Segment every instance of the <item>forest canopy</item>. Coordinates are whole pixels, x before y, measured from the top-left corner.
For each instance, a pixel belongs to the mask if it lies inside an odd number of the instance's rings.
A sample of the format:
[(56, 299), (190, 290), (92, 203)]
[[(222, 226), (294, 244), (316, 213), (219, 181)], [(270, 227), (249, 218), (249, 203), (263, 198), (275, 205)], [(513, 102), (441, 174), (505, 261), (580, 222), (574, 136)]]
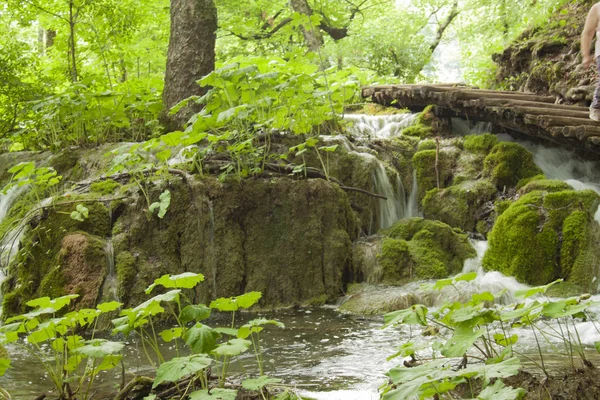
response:
[[(60, 148), (66, 145), (90, 145), (111, 141), (142, 141), (164, 133), (158, 117), (163, 107), (162, 99), (170, 31), (170, 2), (166, 0), (6, 0), (0, 7), (0, 139), (5, 150)], [(218, 20), (215, 51), (217, 68), (221, 68), (236, 60), (258, 65), (271, 59), (295, 60), (295, 68), (280, 76), (286, 79), (300, 71), (321, 72), (326, 81), (322, 84), (355, 89), (368, 82), (409, 83), (432, 79), (431, 74), (424, 76), (435, 52), (460, 51), (459, 58), (466, 82), (486, 87), (495, 73), (490, 54), (499, 51), (517, 37), (526, 27), (542, 24), (566, 0), (228, 0), (216, 1)], [(337, 97), (335, 111), (340, 104), (358, 100), (346, 94)], [(275, 87), (279, 83), (276, 78), (268, 82)]]

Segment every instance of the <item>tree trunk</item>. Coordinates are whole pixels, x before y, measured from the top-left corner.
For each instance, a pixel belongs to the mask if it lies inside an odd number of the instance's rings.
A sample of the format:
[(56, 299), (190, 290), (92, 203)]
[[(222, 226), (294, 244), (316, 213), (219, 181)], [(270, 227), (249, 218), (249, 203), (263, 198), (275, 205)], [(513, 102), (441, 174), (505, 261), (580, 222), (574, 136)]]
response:
[(168, 116), (168, 110), (181, 101), (191, 96), (203, 94), (207, 91), (195, 82), (215, 69), (215, 48), (217, 25), (217, 11), (213, 0), (171, 0), (171, 25), (163, 99), (165, 110), (161, 120), (168, 130), (181, 129), (193, 114), (200, 111), (201, 106), (193, 103), (179, 111), (176, 115)]
[[(315, 26), (307, 25), (302, 27), (302, 31), (307, 45), (310, 51), (318, 52), (321, 47), (325, 43), (319, 27)], [(305, 15), (309, 18), (314, 14), (307, 1), (308, 0), (290, 0), (290, 3), (292, 10), (301, 14)]]

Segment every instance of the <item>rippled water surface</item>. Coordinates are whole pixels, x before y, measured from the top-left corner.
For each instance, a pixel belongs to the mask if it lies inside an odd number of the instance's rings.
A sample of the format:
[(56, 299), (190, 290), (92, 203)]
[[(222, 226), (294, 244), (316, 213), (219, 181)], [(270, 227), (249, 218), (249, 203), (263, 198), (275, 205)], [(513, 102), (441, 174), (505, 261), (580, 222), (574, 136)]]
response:
[[(381, 330), (382, 319), (347, 316), (328, 308), (311, 309), (289, 310), (260, 314), (268, 318), (275, 318), (287, 325), (284, 329), (269, 327), (261, 337), (265, 353), (265, 369), (267, 374), (281, 378), (288, 384), (303, 393), (318, 399), (378, 399), (377, 389), (385, 380), (384, 372), (393, 365), (385, 360), (402, 341), (395, 330)], [(50, 388), (50, 381), (34, 357), (13, 346), (10, 350), (14, 365), (0, 381), (0, 385), (10, 392), (14, 398), (31, 398)], [(152, 370), (142, 355), (143, 351), (135, 341), (127, 341), (125, 364), (127, 372), (152, 375)], [(121, 371), (102, 373), (96, 388), (99, 392), (96, 398), (107, 398), (109, 393), (115, 391), (121, 381)], [(239, 373), (245, 369), (251, 373), (257, 370), (253, 353), (248, 353), (237, 363), (231, 366), (232, 374)], [(174, 347), (164, 347), (165, 359), (176, 356)], [(211, 326), (227, 324), (219, 319), (207, 323)], [(242, 316), (242, 319), (255, 318), (255, 314)]]

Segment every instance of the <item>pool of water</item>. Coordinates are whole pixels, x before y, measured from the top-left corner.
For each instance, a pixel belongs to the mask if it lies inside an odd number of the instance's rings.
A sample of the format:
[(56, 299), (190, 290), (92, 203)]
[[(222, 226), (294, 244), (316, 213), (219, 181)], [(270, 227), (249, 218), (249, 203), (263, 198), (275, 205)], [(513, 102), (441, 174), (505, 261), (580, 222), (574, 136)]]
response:
[[(314, 308), (262, 313), (258, 316), (277, 319), (285, 324), (285, 328), (267, 327), (260, 340), (264, 350), (264, 367), (267, 374), (281, 379), (299, 392), (317, 399), (378, 399), (377, 389), (385, 380), (384, 373), (394, 364), (385, 360), (403, 340), (395, 330), (382, 330), (382, 318), (367, 318), (345, 315), (330, 308)], [(15, 346), (11, 346), (12, 367), (4, 377), (0, 377), (0, 385), (17, 399), (34, 397), (51, 388), (52, 384), (44, 370), (33, 356)], [(152, 375), (153, 371), (146, 359), (140, 344), (134, 340), (122, 339), (126, 343), (124, 361), (128, 380), (133, 374)], [(95, 399), (110, 398), (110, 394), (117, 391), (122, 379), (121, 368), (102, 373), (94, 385)], [(245, 371), (258, 374), (255, 358), (252, 353), (247, 353), (231, 366), (232, 376)], [(175, 347), (166, 345), (161, 349), (166, 360), (177, 355)], [(226, 325), (227, 321), (217, 317), (207, 323), (212, 326)], [(257, 317), (253, 314), (240, 316), (239, 322)]]

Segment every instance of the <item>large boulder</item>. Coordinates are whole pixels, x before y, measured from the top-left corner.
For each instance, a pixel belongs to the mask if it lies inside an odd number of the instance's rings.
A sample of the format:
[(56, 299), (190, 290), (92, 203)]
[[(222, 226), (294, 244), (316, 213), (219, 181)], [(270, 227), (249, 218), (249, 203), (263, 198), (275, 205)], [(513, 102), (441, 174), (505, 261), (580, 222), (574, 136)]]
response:
[(354, 247), (355, 275), (370, 283), (401, 284), (417, 279), (430, 279), (443, 278), (460, 272), (466, 259), (474, 257), (476, 254), (466, 235), (441, 222), (416, 217), (400, 221), (388, 230), (383, 231), (384, 235), (357, 242)]
[[(544, 285), (560, 277), (579, 286), (582, 290), (596, 292), (598, 285), (594, 278), (598, 275), (600, 255), (600, 227), (594, 217), (600, 203), (600, 196), (592, 190), (577, 191), (571, 190), (546, 191), (535, 190), (524, 195), (501, 214), (489, 235), (489, 248), (483, 260), (484, 267), (489, 270), (497, 270), (507, 275), (513, 276), (522, 282), (534, 285)], [(560, 184), (546, 186), (560, 188)]]

